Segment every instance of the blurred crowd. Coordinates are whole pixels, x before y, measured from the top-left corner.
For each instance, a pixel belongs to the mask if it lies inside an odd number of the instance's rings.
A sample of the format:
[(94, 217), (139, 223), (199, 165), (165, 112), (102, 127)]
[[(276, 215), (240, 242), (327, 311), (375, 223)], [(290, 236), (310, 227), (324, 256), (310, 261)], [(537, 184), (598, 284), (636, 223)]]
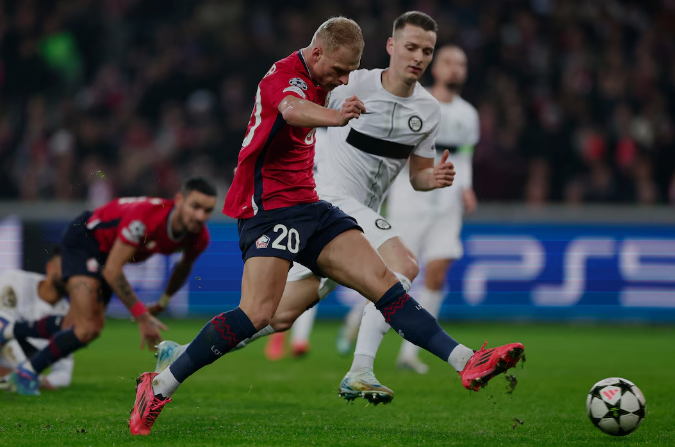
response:
[(633, 1), (519, 0), (345, 0), (341, 2), (255, 0), (0, 0), (0, 200), (86, 200), (95, 205), (119, 195), (171, 195), (187, 175), (200, 174), (217, 179), (221, 192), (227, 189), (250, 115), (257, 83), (273, 62), (306, 45), (316, 27), (329, 16), (341, 14), (358, 20), (367, 41), (362, 68), (385, 67), (389, 61), (384, 47), (394, 19), (403, 11), (414, 9), (426, 12), (439, 21), (439, 43), (455, 41), (465, 48), (469, 59), (469, 79), (462, 94), (479, 109), (481, 121), (481, 141), (476, 150), (474, 182), (479, 199), (496, 201), (567, 202), (675, 203), (675, 4), (675, 0)]

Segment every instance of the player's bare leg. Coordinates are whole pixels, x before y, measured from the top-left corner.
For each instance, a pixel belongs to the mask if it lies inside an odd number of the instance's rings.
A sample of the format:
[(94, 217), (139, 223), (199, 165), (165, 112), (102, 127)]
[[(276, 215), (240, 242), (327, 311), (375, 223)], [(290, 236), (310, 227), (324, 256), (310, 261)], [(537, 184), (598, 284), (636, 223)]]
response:
[[(360, 396), (376, 402), (388, 403), (392, 400), (394, 394), (392, 390), (381, 385), (374, 375), (373, 370), (374, 360), (378, 349), (385, 334), (390, 327), (380, 312), (372, 303), (367, 303), (363, 311), (352, 365), (341, 385), (341, 394), (348, 399)], [(384, 242), (377, 250), (381, 257), (398, 278), (406, 292), (410, 289), (411, 283), (418, 274), (418, 266), (415, 256), (400, 237), (394, 237)], [(348, 390), (359, 390), (358, 395), (352, 394)]]
[(153, 381), (155, 394), (165, 398), (170, 397), (184, 380), (198, 370), (214, 361), (237, 346), (243, 340), (248, 339), (271, 322), (281, 299), (286, 283), (289, 261), (273, 257), (255, 257), (247, 260), (244, 266), (241, 301), (239, 307), (231, 311), (220, 314), (207, 323), (200, 333), (179, 357)]
[(485, 385), (494, 376), (514, 366), (518, 362), (524, 351), (523, 345), (516, 343), (488, 350), (481, 349), (477, 353), (453, 340), (440, 326), (434, 317), (406, 293), (395, 274), (387, 268), (382, 259), (369, 244), (365, 243), (365, 235), (355, 230), (349, 230), (338, 236), (325, 247), (318, 259), (318, 266), (327, 276), (348, 287), (355, 289), (374, 303), (376, 308), (384, 315), (386, 321), (404, 338), (432, 353), (448, 363), (458, 371), (466, 388), (476, 390)]
[[(265, 355), (270, 360), (278, 360), (285, 356), (285, 348), (286, 336), (285, 331), (289, 330), (294, 324), (307, 310), (311, 306), (319, 300), (319, 295), (320, 279), (314, 276), (310, 276), (301, 280), (287, 282), (280, 304), (267, 332), (273, 332), (270, 336), (265, 348)], [(264, 330), (257, 333), (250, 339), (243, 341), (236, 349), (240, 349), (244, 347), (249, 343), (263, 336), (268, 335)], [(310, 321), (306, 324), (312, 325), (314, 321)]]
[(176, 360), (160, 373), (144, 373), (138, 378), (136, 400), (130, 416), (130, 429), (132, 434), (149, 434), (152, 426), (164, 406), (171, 401), (170, 397), (186, 379), (200, 369), (212, 363), (237, 346), (239, 342), (252, 336), (261, 329), (269, 325), (276, 311), (284, 291), (290, 262), (277, 257), (252, 257), (245, 262), (242, 280), (242, 292), (240, 306), (234, 309), (216, 316), (205, 325), (200, 332)]
[[(254, 341), (266, 336), (287, 331), (291, 328), (296, 320), (311, 306), (319, 300), (320, 279), (315, 276), (311, 276), (300, 280), (287, 282), (276, 312), (269, 324), (258, 331), (250, 337), (241, 341), (233, 350), (239, 350), (244, 348)], [(161, 372), (185, 351), (188, 345), (180, 346), (174, 342), (164, 341), (158, 347), (158, 360), (155, 372)]]
[[(449, 270), (453, 261), (450, 259), (436, 259), (428, 262), (425, 268), (425, 275), (424, 286), (420, 293), (418, 301), (433, 317), (438, 318), (443, 300), (443, 287), (445, 283), (446, 274)], [(419, 360), (419, 347), (403, 340), (397, 361), (397, 366), (401, 369), (408, 369), (416, 372), (420, 374), (424, 374), (428, 372), (429, 366)]]

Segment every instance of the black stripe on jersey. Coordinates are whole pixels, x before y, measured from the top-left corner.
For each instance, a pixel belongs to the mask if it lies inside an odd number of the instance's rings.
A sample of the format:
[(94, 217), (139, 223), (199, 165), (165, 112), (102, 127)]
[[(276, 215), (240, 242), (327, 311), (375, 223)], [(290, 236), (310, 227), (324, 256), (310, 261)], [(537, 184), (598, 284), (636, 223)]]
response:
[(383, 140), (363, 134), (352, 128), (346, 140), (347, 143), (364, 152), (377, 156), (396, 159), (407, 159), (413, 151), (414, 146)]
[(254, 201), (259, 210), (264, 210), (262, 196), (263, 198), (263, 178), (262, 169), (264, 165), (268, 147), (281, 129), (286, 123), (282, 116), (279, 112), (267, 138), (263, 148), (256, 160), (254, 175)]
[(439, 152), (443, 152), (446, 150), (447, 150), (452, 154), (453, 154), (457, 153), (458, 149), (458, 146), (448, 146), (436, 144), (436, 150)]
[(311, 74), (309, 70), (308, 66), (300, 49), (299, 51), (298, 49), (297, 53), (306, 71), (309, 78), (312, 79)]
[(90, 229), (93, 230), (105, 229), (114, 228), (118, 226), (121, 220), (121, 218), (116, 218), (118, 219), (114, 219), (107, 221), (102, 221), (96, 224), (97, 225)]

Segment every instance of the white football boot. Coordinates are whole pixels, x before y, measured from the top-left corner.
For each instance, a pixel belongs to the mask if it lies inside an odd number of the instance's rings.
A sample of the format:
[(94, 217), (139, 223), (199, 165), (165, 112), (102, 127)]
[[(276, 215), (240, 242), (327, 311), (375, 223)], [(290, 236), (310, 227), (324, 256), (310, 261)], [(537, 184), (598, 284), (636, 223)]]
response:
[(188, 345), (184, 346), (172, 341), (162, 341), (157, 347), (156, 345), (157, 351), (155, 354), (157, 361), (155, 372), (160, 373), (163, 371), (183, 353)]
[(374, 375), (372, 369), (366, 369), (356, 372), (348, 372), (340, 384), (339, 389), (339, 397), (343, 397), (349, 402), (359, 397), (363, 398), (376, 405), (380, 403), (387, 404), (393, 400), (394, 396), (394, 392), (379, 382)]

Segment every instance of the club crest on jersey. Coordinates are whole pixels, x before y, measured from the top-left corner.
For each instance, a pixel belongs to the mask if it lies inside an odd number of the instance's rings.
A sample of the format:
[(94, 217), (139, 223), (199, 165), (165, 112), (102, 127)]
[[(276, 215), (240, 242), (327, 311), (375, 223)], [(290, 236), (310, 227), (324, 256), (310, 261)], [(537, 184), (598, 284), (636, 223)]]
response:
[(420, 131), (423, 125), (423, 123), (422, 119), (418, 116), (414, 115), (415, 116), (410, 117), (409, 122), (408, 120), (409, 127), (412, 131), (416, 132)]
[(392, 226), (385, 220), (381, 218), (375, 221), (375, 225), (380, 229), (384, 230), (388, 230), (392, 228)]
[(94, 273), (98, 272), (99, 268), (99, 264), (96, 258), (89, 258), (86, 262), (86, 267), (89, 272)]
[(292, 86), (297, 87), (305, 91), (308, 89), (307, 85), (303, 79), (295, 77), (297, 78), (291, 78), (288, 83)]
[(263, 249), (267, 248), (270, 241), (270, 238), (265, 235), (262, 235), (256, 242), (256, 248), (259, 249)]

